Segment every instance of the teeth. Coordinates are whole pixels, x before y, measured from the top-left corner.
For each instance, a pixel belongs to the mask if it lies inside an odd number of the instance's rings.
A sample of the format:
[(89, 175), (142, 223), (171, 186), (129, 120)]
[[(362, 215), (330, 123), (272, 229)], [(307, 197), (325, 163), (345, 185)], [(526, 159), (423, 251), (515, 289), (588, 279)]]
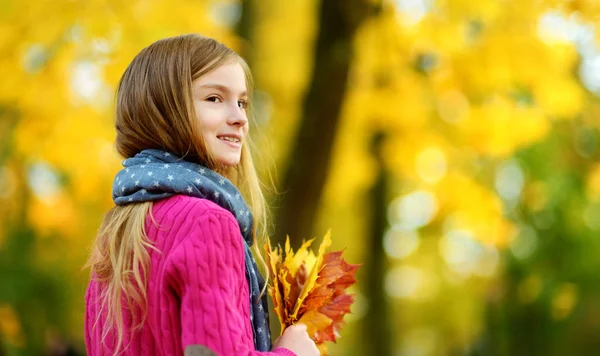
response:
[(232, 137), (221, 137), (222, 140), (225, 140), (230, 142), (239, 143), (240, 141), (239, 139)]

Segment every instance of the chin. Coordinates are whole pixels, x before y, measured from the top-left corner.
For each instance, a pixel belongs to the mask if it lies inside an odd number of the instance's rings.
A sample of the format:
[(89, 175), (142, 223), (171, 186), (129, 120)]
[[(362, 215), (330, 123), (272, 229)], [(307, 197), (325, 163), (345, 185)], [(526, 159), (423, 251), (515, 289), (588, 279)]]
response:
[(240, 162), (240, 158), (238, 157), (236, 158), (232, 157), (228, 157), (219, 160), (220, 164), (221, 164), (226, 167), (233, 167), (237, 166)]

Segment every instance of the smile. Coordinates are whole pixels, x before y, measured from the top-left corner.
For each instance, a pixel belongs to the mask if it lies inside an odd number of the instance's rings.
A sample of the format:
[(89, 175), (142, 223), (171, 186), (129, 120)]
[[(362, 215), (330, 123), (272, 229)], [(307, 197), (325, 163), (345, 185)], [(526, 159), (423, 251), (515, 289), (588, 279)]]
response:
[(241, 148), (241, 143), (242, 139), (241, 136), (234, 134), (230, 134), (226, 135), (221, 135), (217, 136), (218, 139), (222, 141), (229, 146), (237, 149)]
[(221, 136), (223, 137), (219, 137), (219, 139), (230, 142), (236, 143), (240, 143), (240, 139), (234, 137), (226, 136)]

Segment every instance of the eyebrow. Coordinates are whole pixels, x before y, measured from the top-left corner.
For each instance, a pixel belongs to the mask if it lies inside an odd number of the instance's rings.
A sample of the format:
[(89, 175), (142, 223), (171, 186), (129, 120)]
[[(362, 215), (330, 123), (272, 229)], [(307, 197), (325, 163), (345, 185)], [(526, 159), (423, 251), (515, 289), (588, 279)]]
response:
[[(233, 91), (228, 87), (224, 85), (215, 83), (208, 83), (200, 86), (200, 88), (212, 88), (220, 90), (227, 93), (233, 93)], [(247, 96), (247, 92), (245, 90), (241, 92), (240, 91), (240, 96)]]

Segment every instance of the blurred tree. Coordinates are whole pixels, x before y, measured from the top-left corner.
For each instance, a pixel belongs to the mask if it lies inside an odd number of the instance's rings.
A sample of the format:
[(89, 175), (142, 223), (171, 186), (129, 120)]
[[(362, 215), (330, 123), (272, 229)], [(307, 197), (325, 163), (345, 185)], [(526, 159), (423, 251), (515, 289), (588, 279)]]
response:
[(237, 34), (243, 41), (238, 52), (246, 61), (252, 70), (253, 53), (252, 48), (254, 42), (252, 29), (255, 27), (254, 19), (255, 17), (254, 13), (256, 5), (255, 4), (255, 0), (245, 0), (241, 2), (241, 13), (240, 18), (235, 28)]
[(343, 100), (345, 96), (349, 73), (354, 54), (353, 38), (357, 30), (367, 17), (378, 10), (377, 2), (364, 0), (338, 0), (332, 1), (322, 0), (320, 3), (318, 32), (314, 57), (314, 64), (309, 86), (302, 109), (302, 117), (296, 138), (291, 147), (281, 188), (284, 193), (281, 205), (276, 211), (276, 227), (275, 240), (285, 241), (285, 236), (289, 235), (293, 246), (299, 247), (303, 240), (309, 239), (312, 235), (324, 185), (328, 176), (333, 144), (335, 139)]
[(389, 183), (389, 173), (385, 165), (383, 146), (385, 132), (376, 132), (372, 139), (372, 153), (377, 163), (377, 170), (375, 182), (369, 194), (369, 202), (371, 213), (369, 217), (369, 230), (368, 243), (369, 249), (362, 273), (364, 279), (362, 284), (364, 293), (371, 306), (362, 327), (364, 339), (370, 341), (362, 346), (362, 353), (368, 355), (394, 355), (394, 339), (393, 314), (389, 297), (386, 293), (385, 286), (385, 278), (389, 265), (388, 257), (384, 250), (383, 238), (387, 227), (387, 219), (386, 208), (389, 203), (388, 187)]

